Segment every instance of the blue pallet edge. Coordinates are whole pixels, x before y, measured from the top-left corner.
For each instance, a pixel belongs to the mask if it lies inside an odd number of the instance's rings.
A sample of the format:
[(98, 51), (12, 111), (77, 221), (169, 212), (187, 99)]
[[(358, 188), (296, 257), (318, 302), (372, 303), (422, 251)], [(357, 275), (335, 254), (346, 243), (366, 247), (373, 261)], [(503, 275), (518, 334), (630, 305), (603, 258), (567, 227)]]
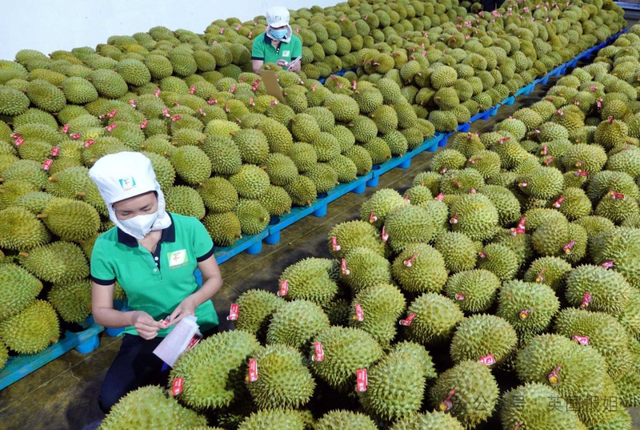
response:
[(5, 366), (0, 372), (0, 391), (10, 385), (57, 358), (63, 354), (75, 348), (82, 353), (88, 353), (96, 349), (99, 344), (98, 334), (104, 330), (102, 326), (94, 324), (85, 330), (76, 333), (67, 331), (64, 335), (56, 344), (52, 345), (40, 353), (32, 355), (22, 355), (10, 357)]
[(216, 247), (214, 254), (219, 265), (224, 262), (246, 250), (250, 253), (256, 253), (258, 252), (263, 239), (268, 236), (267, 230), (266, 230), (258, 234), (252, 235), (246, 235), (244, 236), (232, 245), (227, 247)]

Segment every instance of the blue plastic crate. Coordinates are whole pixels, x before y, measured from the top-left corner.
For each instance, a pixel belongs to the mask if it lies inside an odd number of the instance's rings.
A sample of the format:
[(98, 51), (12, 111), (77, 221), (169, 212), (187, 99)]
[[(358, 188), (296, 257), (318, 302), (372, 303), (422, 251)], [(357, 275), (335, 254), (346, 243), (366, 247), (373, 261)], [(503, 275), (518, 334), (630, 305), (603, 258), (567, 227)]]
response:
[(94, 324), (92, 318), (90, 318), (91, 324), (88, 328), (80, 332), (75, 333), (67, 331), (59, 341), (38, 354), (30, 355), (21, 355), (9, 358), (5, 366), (0, 372), (0, 390), (1, 390), (19, 380), (67, 352), (75, 348), (80, 352), (86, 354), (96, 349), (99, 345), (99, 341), (98, 334), (104, 330), (104, 327)]

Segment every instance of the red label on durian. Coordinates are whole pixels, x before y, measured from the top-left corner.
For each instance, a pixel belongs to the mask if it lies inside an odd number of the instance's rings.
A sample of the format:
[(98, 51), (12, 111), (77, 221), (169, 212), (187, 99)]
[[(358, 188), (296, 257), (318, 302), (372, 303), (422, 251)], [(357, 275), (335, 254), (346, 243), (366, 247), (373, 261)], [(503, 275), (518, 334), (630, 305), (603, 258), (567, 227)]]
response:
[(86, 141), (83, 144), (84, 147), (89, 148), (93, 143), (94, 145), (95, 141), (94, 139), (90, 139)]
[(142, 129), (145, 129), (147, 127), (148, 121), (147, 119), (143, 120), (139, 127)]
[(369, 218), (369, 222), (372, 223), (376, 222), (378, 219), (376, 215), (372, 212), (371, 213)]
[(51, 152), (51, 156), (55, 157), (58, 156), (60, 149), (59, 147), (55, 146), (53, 146)]
[(554, 202), (553, 206), (556, 208), (560, 208), (561, 205), (565, 199), (565, 198), (566, 197), (562, 196), (555, 202)]
[(386, 226), (383, 226), (382, 229), (381, 235), (382, 241), (386, 243), (388, 241), (389, 237), (389, 236), (386, 232)]
[(167, 117), (167, 118), (171, 116), (167, 108), (163, 108), (165, 109), (162, 109), (162, 112), (163, 116)]
[(332, 242), (332, 247), (333, 251), (337, 251), (336, 252), (341, 250), (341, 246), (337, 244), (337, 238), (338, 237), (334, 236), (331, 238)]
[(106, 127), (106, 130), (110, 132), (114, 130), (118, 126), (117, 123), (114, 123), (110, 124), (110, 125)]
[(436, 197), (435, 199), (439, 201), (443, 201), (444, 197), (444, 194), (443, 193), (439, 193)]
[(486, 356), (484, 356), (479, 358), (479, 362), (486, 365), (492, 365), (496, 363), (495, 359), (493, 355), (494, 354), (490, 354)]
[(315, 342), (314, 345), (315, 354), (313, 355), (312, 360), (316, 362), (320, 362), (324, 361), (324, 353), (322, 345), (320, 342)]
[(347, 276), (351, 273), (350, 272), (347, 268), (346, 264), (346, 260), (343, 258), (341, 261), (341, 271), (343, 275)]
[(590, 338), (587, 336), (583, 336), (576, 335), (572, 336), (572, 339), (581, 345), (589, 345)]
[(204, 111), (202, 107), (199, 107), (198, 109), (199, 113), (203, 116), (206, 116), (207, 115)]
[(73, 140), (79, 140), (81, 137), (82, 136), (78, 133), (75, 133), (70, 136)]
[(18, 137), (15, 142), (14, 141), (15, 146), (19, 147), (25, 142), (24, 138), (20, 137)]
[(68, 134), (69, 130), (69, 125), (67, 124), (66, 123), (63, 127), (62, 131), (64, 134)]
[(288, 280), (283, 280), (280, 284), (280, 288), (277, 294), (277, 295), (282, 297), (287, 295), (288, 293)]
[(117, 115), (117, 110), (113, 109), (115, 110), (111, 110), (108, 114), (108, 117), (111, 118), (115, 117), (116, 113)]
[(605, 268), (603, 269), (608, 269), (614, 266), (614, 262), (612, 259), (611, 261), (607, 261), (601, 264), (601, 267)]
[(192, 349), (202, 338), (203, 337), (197, 334), (194, 334), (194, 335), (187, 346), (186, 350)]
[(548, 380), (551, 385), (558, 385), (560, 381), (559, 378), (559, 371), (561, 370), (561, 366), (557, 366), (547, 377)]
[(171, 390), (170, 391), (171, 396), (175, 397), (176, 396), (180, 394), (183, 390), (184, 377), (181, 377), (174, 379)]
[(408, 267), (408, 268), (412, 267), (413, 262), (416, 258), (418, 255), (417, 251), (412, 257), (408, 259), (403, 261), (404, 266)]
[(137, 109), (137, 107), (136, 103), (134, 99), (130, 99), (129, 102), (130, 106), (135, 109), (136, 107)]
[(464, 293), (456, 293), (455, 296), (455, 300), (460, 301), (461, 301), (465, 300), (465, 296), (466, 297)]
[(22, 136), (20, 135), (22, 134), (16, 133), (12, 133), (10, 137), (14, 139), (16, 139)]
[(227, 315), (227, 320), (230, 321), (235, 321), (238, 319), (239, 315), (239, 305), (235, 303), (232, 303), (230, 307), (230, 313), (228, 317)]
[(399, 321), (399, 325), (406, 326), (410, 326), (411, 323), (416, 316), (416, 314), (414, 313), (410, 313), (406, 319), (402, 319)]
[(439, 406), (440, 411), (444, 412), (447, 411), (451, 410), (453, 407), (453, 403), (451, 399), (454, 393), (455, 395), (456, 389), (451, 389), (447, 397)]
[(588, 292), (585, 292), (583, 298), (583, 300), (580, 306), (581, 308), (586, 309), (589, 305), (592, 299), (592, 295)]
[(49, 159), (46, 159), (42, 167), (42, 168), (44, 171), (48, 171), (50, 168), (53, 162), (53, 160), (48, 158)]
[(190, 90), (190, 94), (192, 95), (194, 94), (196, 89), (195, 86), (191, 86), (189, 92)]
[(181, 116), (180, 115), (176, 115), (172, 117), (171, 120), (171, 121), (175, 122), (181, 119)]
[(355, 315), (354, 319), (360, 322), (364, 321), (364, 314), (361, 306), (359, 303), (355, 303), (355, 307), (356, 317)]
[(356, 391), (359, 392), (363, 392), (367, 390), (368, 383), (367, 370), (368, 369), (358, 369), (357, 372), (357, 378)]
[(249, 362), (249, 370), (247, 380), (249, 382), (254, 382), (258, 380), (258, 370), (257, 359), (251, 359)]

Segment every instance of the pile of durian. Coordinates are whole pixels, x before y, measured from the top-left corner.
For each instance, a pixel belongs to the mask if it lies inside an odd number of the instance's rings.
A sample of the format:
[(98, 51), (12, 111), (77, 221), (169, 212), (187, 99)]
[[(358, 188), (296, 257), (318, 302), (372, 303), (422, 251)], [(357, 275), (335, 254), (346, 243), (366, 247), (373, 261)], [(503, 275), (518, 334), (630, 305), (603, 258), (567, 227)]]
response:
[[(186, 428), (213, 424), (225, 429), (390, 429), (394, 430), (425, 429), (632, 429), (628, 408), (640, 406), (640, 192), (640, 104), (637, 93), (640, 69), (640, 24), (601, 51), (594, 62), (557, 80), (544, 99), (520, 110), (485, 134), (458, 133), (449, 147), (435, 154), (429, 171), (418, 174), (405, 194), (382, 188), (361, 206), (359, 219), (338, 224), (328, 232), (327, 245), (331, 258), (307, 258), (286, 268), (271, 292), (253, 289), (239, 296), (236, 329), (204, 340), (178, 360), (171, 373), (169, 387), (176, 378), (183, 378), (183, 391), (171, 399), (161, 387), (145, 387), (124, 397), (103, 423), (102, 429), (122, 428), (123, 424), (146, 427), (178, 417)], [(257, 364), (257, 380), (246, 379), (251, 359)], [(362, 368), (367, 370), (366, 390), (358, 389)]]

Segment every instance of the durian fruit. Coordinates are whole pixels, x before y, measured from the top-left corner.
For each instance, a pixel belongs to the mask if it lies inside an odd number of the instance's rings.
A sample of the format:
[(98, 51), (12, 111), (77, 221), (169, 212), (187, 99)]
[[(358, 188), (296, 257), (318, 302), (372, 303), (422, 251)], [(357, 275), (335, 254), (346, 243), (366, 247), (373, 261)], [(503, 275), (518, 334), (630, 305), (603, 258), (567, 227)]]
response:
[(376, 192), (366, 201), (362, 205), (360, 211), (360, 218), (364, 221), (368, 222), (374, 225), (375, 227), (380, 228), (384, 225), (386, 218), (394, 209), (410, 205), (397, 191), (390, 189), (383, 189)]
[(187, 183), (191, 185), (197, 185), (208, 179), (211, 174), (212, 166), (211, 162), (204, 151), (195, 146), (188, 145), (176, 148), (170, 156), (170, 160), (175, 169), (177, 175)]
[(267, 190), (258, 200), (261, 205), (266, 209), (270, 216), (278, 216), (278, 217), (291, 212), (292, 202), (291, 198), (283, 187), (270, 186)]
[(0, 341), (0, 369), (2, 369), (5, 365), (8, 360), (8, 351), (6, 347), (2, 341)]
[(238, 195), (232, 184), (224, 178), (220, 177), (211, 177), (201, 184), (197, 190), (206, 208), (212, 213), (223, 213), (235, 210), (238, 200)]
[(625, 374), (616, 383), (622, 405), (628, 408), (637, 407), (640, 403), (640, 345), (635, 339), (630, 339), (629, 344), (629, 348), (632, 354), (633, 365), (630, 371)]
[(450, 299), (455, 300), (460, 309), (466, 312), (473, 313), (483, 312), (489, 309), (495, 300), (496, 292), (501, 286), (500, 279), (490, 271), (479, 269), (460, 272), (453, 275), (448, 279), (444, 292)]
[(640, 238), (640, 230), (625, 227), (603, 232), (593, 238), (594, 245), (591, 254), (592, 261), (596, 264), (602, 264), (610, 261), (614, 261), (614, 270), (624, 275), (628, 282), (636, 288), (640, 287), (640, 254), (638, 254), (637, 248)]
[(347, 253), (355, 248), (361, 247), (365, 247), (377, 252), (382, 256), (385, 256), (385, 243), (381, 240), (379, 231), (373, 226), (367, 222), (358, 220), (354, 220), (338, 224), (329, 231), (328, 240), (329, 250), (334, 258), (343, 258)]
[(240, 223), (242, 233), (250, 235), (258, 234), (264, 230), (270, 221), (270, 216), (267, 210), (256, 200), (244, 199), (240, 199), (235, 211)]
[(284, 304), (284, 300), (276, 295), (267, 291), (257, 289), (253, 289), (245, 292), (239, 296), (236, 302), (239, 308), (237, 320), (233, 321), (234, 327), (239, 330), (247, 331), (261, 338), (265, 335), (272, 316), (275, 311)]
[(314, 181), (305, 176), (300, 175), (295, 179), (284, 187), (291, 197), (293, 204), (300, 206), (311, 206), (313, 201), (317, 198), (318, 191), (317, 190)]
[(229, 246), (236, 242), (238, 239), (242, 238), (240, 221), (234, 212), (228, 212), (220, 214), (215, 214), (211, 213), (203, 218), (202, 222), (210, 236), (216, 245), (222, 247)]
[(36, 298), (43, 288), (42, 284), (39, 280), (24, 269), (14, 264), (0, 264), (0, 283), (3, 287), (0, 290), (0, 321), (4, 320), (17, 314), (25, 309)]
[(438, 411), (414, 414), (405, 417), (395, 422), (389, 430), (463, 430), (464, 428), (457, 419), (446, 413)]
[[(399, 317), (403, 314), (406, 308), (405, 298), (397, 287), (387, 284), (379, 284), (367, 288), (356, 294), (351, 304), (350, 317), (350, 326), (358, 328), (367, 332), (383, 346), (388, 346), (395, 337), (397, 332), (398, 322)], [(355, 307), (359, 305), (364, 317), (362, 321), (359, 321)]]
[(501, 363), (507, 359), (514, 350), (517, 344), (518, 338), (515, 330), (506, 320), (497, 316), (485, 314), (481, 314), (471, 316), (460, 323), (453, 336), (450, 350), (453, 361), (457, 363), (467, 360), (478, 360), (483, 357), (491, 355), (497, 364)]
[(472, 240), (462, 233), (445, 231), (439, 235), (435, 243), (435, 248), (443, 256), (447, 270), (454, 272), (459, 272), (472, 269), (476, 266), (477, 252)]
[(396, 208), (389, 213), (385, 218), (384, 227), (386, 235), (382, 240), (388, 241), (389, 246), (395, 253), (399, 253), (408, 248), (411, 244), (429, 242), (432, 238), (434, 227), (428, 212), (423, 207), (410, 205), (409, 206)]
[(303, 358), (299, 351), (292, 347), (284, 345), (268, 345), (252, 355), (257, 362), (258, 374), (258, 380), (246, 382), (247, 388), (255, 404), (261, 409), (286, 409), (295, 408), (305, 405), (312, 397), (315, 387), (315, 382), (311, 374), (303, 362)]
[(359, 247), (352, 250), (342, 260), (342, 265), (340, 275), (341, 281), (356, 293), (368, 287), (382, 283), (391, 283), (392, 279), (391, 268), (391, 264), (385, 258), (368, 248)]
[(130, 392), (116, 403), (100, 425), (99, 430), (115, 430), (131, 426), (135, 428), (159, 428), (168, 426), (182, 428), (194, 428), (207, 425), (207, 419), (190, 409), (183, 407), (173, 398), (167, 397), (166, 391), (157, 386), (146, 386)]
[(87, 277), (89, 274), (89, 267), (81, 248), (72, 243), (60, 241), (32, 249), (28, 252), (21, 252), (19, 262), (23, 267), (40, 279), (44, 281), (59, 284), (74, 282)]
[(588, 337), (588, 344), (601, 354), (607, 362), (608, 372), (614, 381), (618, 380), (632, 368), (632, 356), (628, 348), (628, 336), (622, 325), (612, 316), (599, 312), (584, 311), (568, 308), (559, 313), (555, 323), (555, 331), (569, 338), (576, 336), (583, 336)]
[(267, 334), (267, 344), (283, 344), (297, 348), (301, 348), (305, 346), (309, 340), (322, 330), (330, 326), (329, 320), (321, 307), (314, 303), (304, 300), (294, 300), (278, 307), (272, 315)]
[(457, 231), (463, 233), (474, 241), (491, 239), (497, 231), (497, 226), (499, 221), (499, 217), (497, 209), (488, 197), (480, 194), (470, 194), (462, 196), (451, 205), (450, 212), (451, 217), (449, 221), (453, 231)]
[(289, 410), (263, 410), (253, 413), (239, 424), (238, 430), (268, 430), (274, 427), (284, 430), (305, 430), (305, 425), (303, 417), (299, 411)]
[(464, 319), (464, 314), (458, 307), (454, 301), (439, 294), (433, 293), (425, 293), (413, 301), (409, 306), (407, 310), (407, 315), (416, 314), (410, 325), (403, 328), (404, 333), (409, 340), (428, 346), (433, 345), (437, 345), (449, 339), (453, 332), (455, 327)]
[(338, 287), (332, 274), (334, 267), (334, 262), (328, 259), (314, 258), (307, 258), (287, 267), (283, 272), (279, 279), (279, 286), (286, 282), (288, 290), (285, 299), (290, 300), (304, 300), (312, 302), (322, 306), (331, 302), (338, 292)]
[(170, 381), (180, 377), (184, 377), (183, 391), (180, 395), (180, 402), (190, 407), (201, 409), (208, 408), (215, 409), (231, 405), (242, 393), (243, 382), (247, 371), (247, 359), (260, 349), (260, 345), (253, 334), (240, 330), (219, 333), (200, 342), (197, 347), (180, 356), (174, 365), (170, 375)]
[(166, 204), (166, 210), (170, 212), (174, 212), (181, 215), (193, 217), (200, 220), (206, 215), (206, 211), (204, 203), (201, 196), (198, 191), (190, 187), (178, 185), (173, 187), (167, 188), (164, 192)]
[(630, 296), (629, 300), (625, 309), (616, 316), (618, 320), (625, 328), (629, 332), (630, 337), (634, 337), (640, 341), (640, 315), (636, 311), (640, 303), (640, 292), (633, 290)]
[(550, 199), (559, 194), (562, 190), (564, 186), (564, 178), (562, 174), (558, 169), (550, 167), (541, 167), (523, 176), (518, 179), (518, 183), (519, 189), (527, 195), (540, 199)]
[(502, 281), (506, 281), (512, 279), (519, 269), (519, 259), (515, 252), (505, 245), (495, 244), (489, 244), (483, 248), (479, 255), (477, 267), (480, 269), (487, 270), (495, 274)]
[(485, 421), (491, 416), (496, 406), (499, 395), (498, 386), (488, 366), (474, 360), (472, 361), (464, 361), (439, 375), (429, 394), (430, 404), (437, 410), (448, 413), (457, 419), (466, 428), (473, 428)]
[[(355, 390), (357, 370), (369, 367), (380, 359), (383, 354), (382, 349), (375, 339), (363, 330), (333, 326), (322, 331), (313, 340), (314, 344), (318, 342), (323, 346), (324, 360), (311, 362), (310, 368), (316, 377), (321, 379), (335, 389), (344, 392)], [(315, 349), (312, 344), (309, 354), (313, 356)]]
[(368, 385), (366, 391), (362, 392), (359, 397), (365, 411), (372, 415), (386, 421), (392, 421), (417, 412), (421, 407), (424, 396), (426, 376), (418, 359), (402, 350), (394, 350), (368, 370), (367, 375)]
[(97, 234), (100, 226), (100, 216), (94, 207), (87, 203), (75, 200), (59, 198), (53, 198), (45, 206), (42, 213), (37, 216), (42, 220), (52, 233), (64, 240), (69, 241), (75, 241), (84, 240)]
[[(558, 396), (553, 389), (540, 383), (527, 383), (505, 393), (502, 398), (503, 406), (500, 411), (501, 422), (504, 428), (513, 428), (518, 427), (543, 430), (541, 429), (552, 428), (560, 430), (587, 430), (577, 415), (566, 402), (563, 398)], [(553, 407), (549, 407), (550, 398), (554, 400)]]
[(436, 292), (440, 292), (447, 280), (448, 271), (445, 267), (445, 262), (441, 254), (435, 249), (429, 245), (422, 243), (415, 243), (407, 246), (392, 263), (392, 275), (404, 290), (411, 293)]
[(60, 334), (59, 322), (55, 310), (48, 302), (40, 300), (34, 300), (25, 308), (19, 313), (11, 317), (0, 322), (0, 337), (8, 348), (20, 354), (34, 354), (42, 351), (47, 348), (50, 344), (58, 342)]
[[(598, 312), (604, 312), (616, 316), (626, 308), (630, 297), (632, 293), (632, 288), (621, 274), (611, 270), (606, 269), (600, 266), (584, 265), (576, 268), (569, 273), (567, 277), (565, 296), (570, 305), (574, 307), (578, 307)], [(589, 300), (584, 300), (587, 294), (589, 295)]]
[(373, 420), (365, 414), (344, 410), (332, 410), (321, 417), (317, 422), (315, 426), (316, 430), (356, 429), (367, 430), (375, 430), (378, 428)]
[(87, 280), (64, 285), (54, 285), (49, 292), (47, 297), (49, 301), (54, 307), (62, 319), (67, 322), (82, 323), (91, 313), (91, 296), (92, 298), (91, 283)]
[(547, 285), (555, 291), (561, 290), (564, 288), (566, 277), (572, 270), (572, 268), (570, 264), (558, 257), (541, 257), (532, 262), (530, 266), (524, 275), (524, 281), (534, 283), (542, 283)]
[(488, 185), (481, 187), (478, 191), (479, 193), (489, 198), (497, 209), (499, 216), (499, 222), (501, 226), (506, 227), (518, 221), (521, 213), (521, 205), (517, 199), (511, 191), (504, 187), (493, 185)]
[(3, 210), (0, 210), (0, 247), (6, 250), (27, 250), (50, 242), (51, 236), (48, 230), (36, 216), (24, 207), (16, 206), (11, 206)]
[(242, 197), (250, 199), (256, 199), (261, 197), (267, 190), (270, 184), (269, 176), (265, 171), (256, 166), (244, 164), (237, 173), (231, 176), (229, 180), (236, 189), (239, 195)]
[(503, 284), (498, 297), (498, 308), (496, 314), (509, 322), (520, 335), (528, 335), (542, 332), (547, 329), (560, 307), (560, 303), (552, 288), (543, 283), (523, 282), (516, 279)]

